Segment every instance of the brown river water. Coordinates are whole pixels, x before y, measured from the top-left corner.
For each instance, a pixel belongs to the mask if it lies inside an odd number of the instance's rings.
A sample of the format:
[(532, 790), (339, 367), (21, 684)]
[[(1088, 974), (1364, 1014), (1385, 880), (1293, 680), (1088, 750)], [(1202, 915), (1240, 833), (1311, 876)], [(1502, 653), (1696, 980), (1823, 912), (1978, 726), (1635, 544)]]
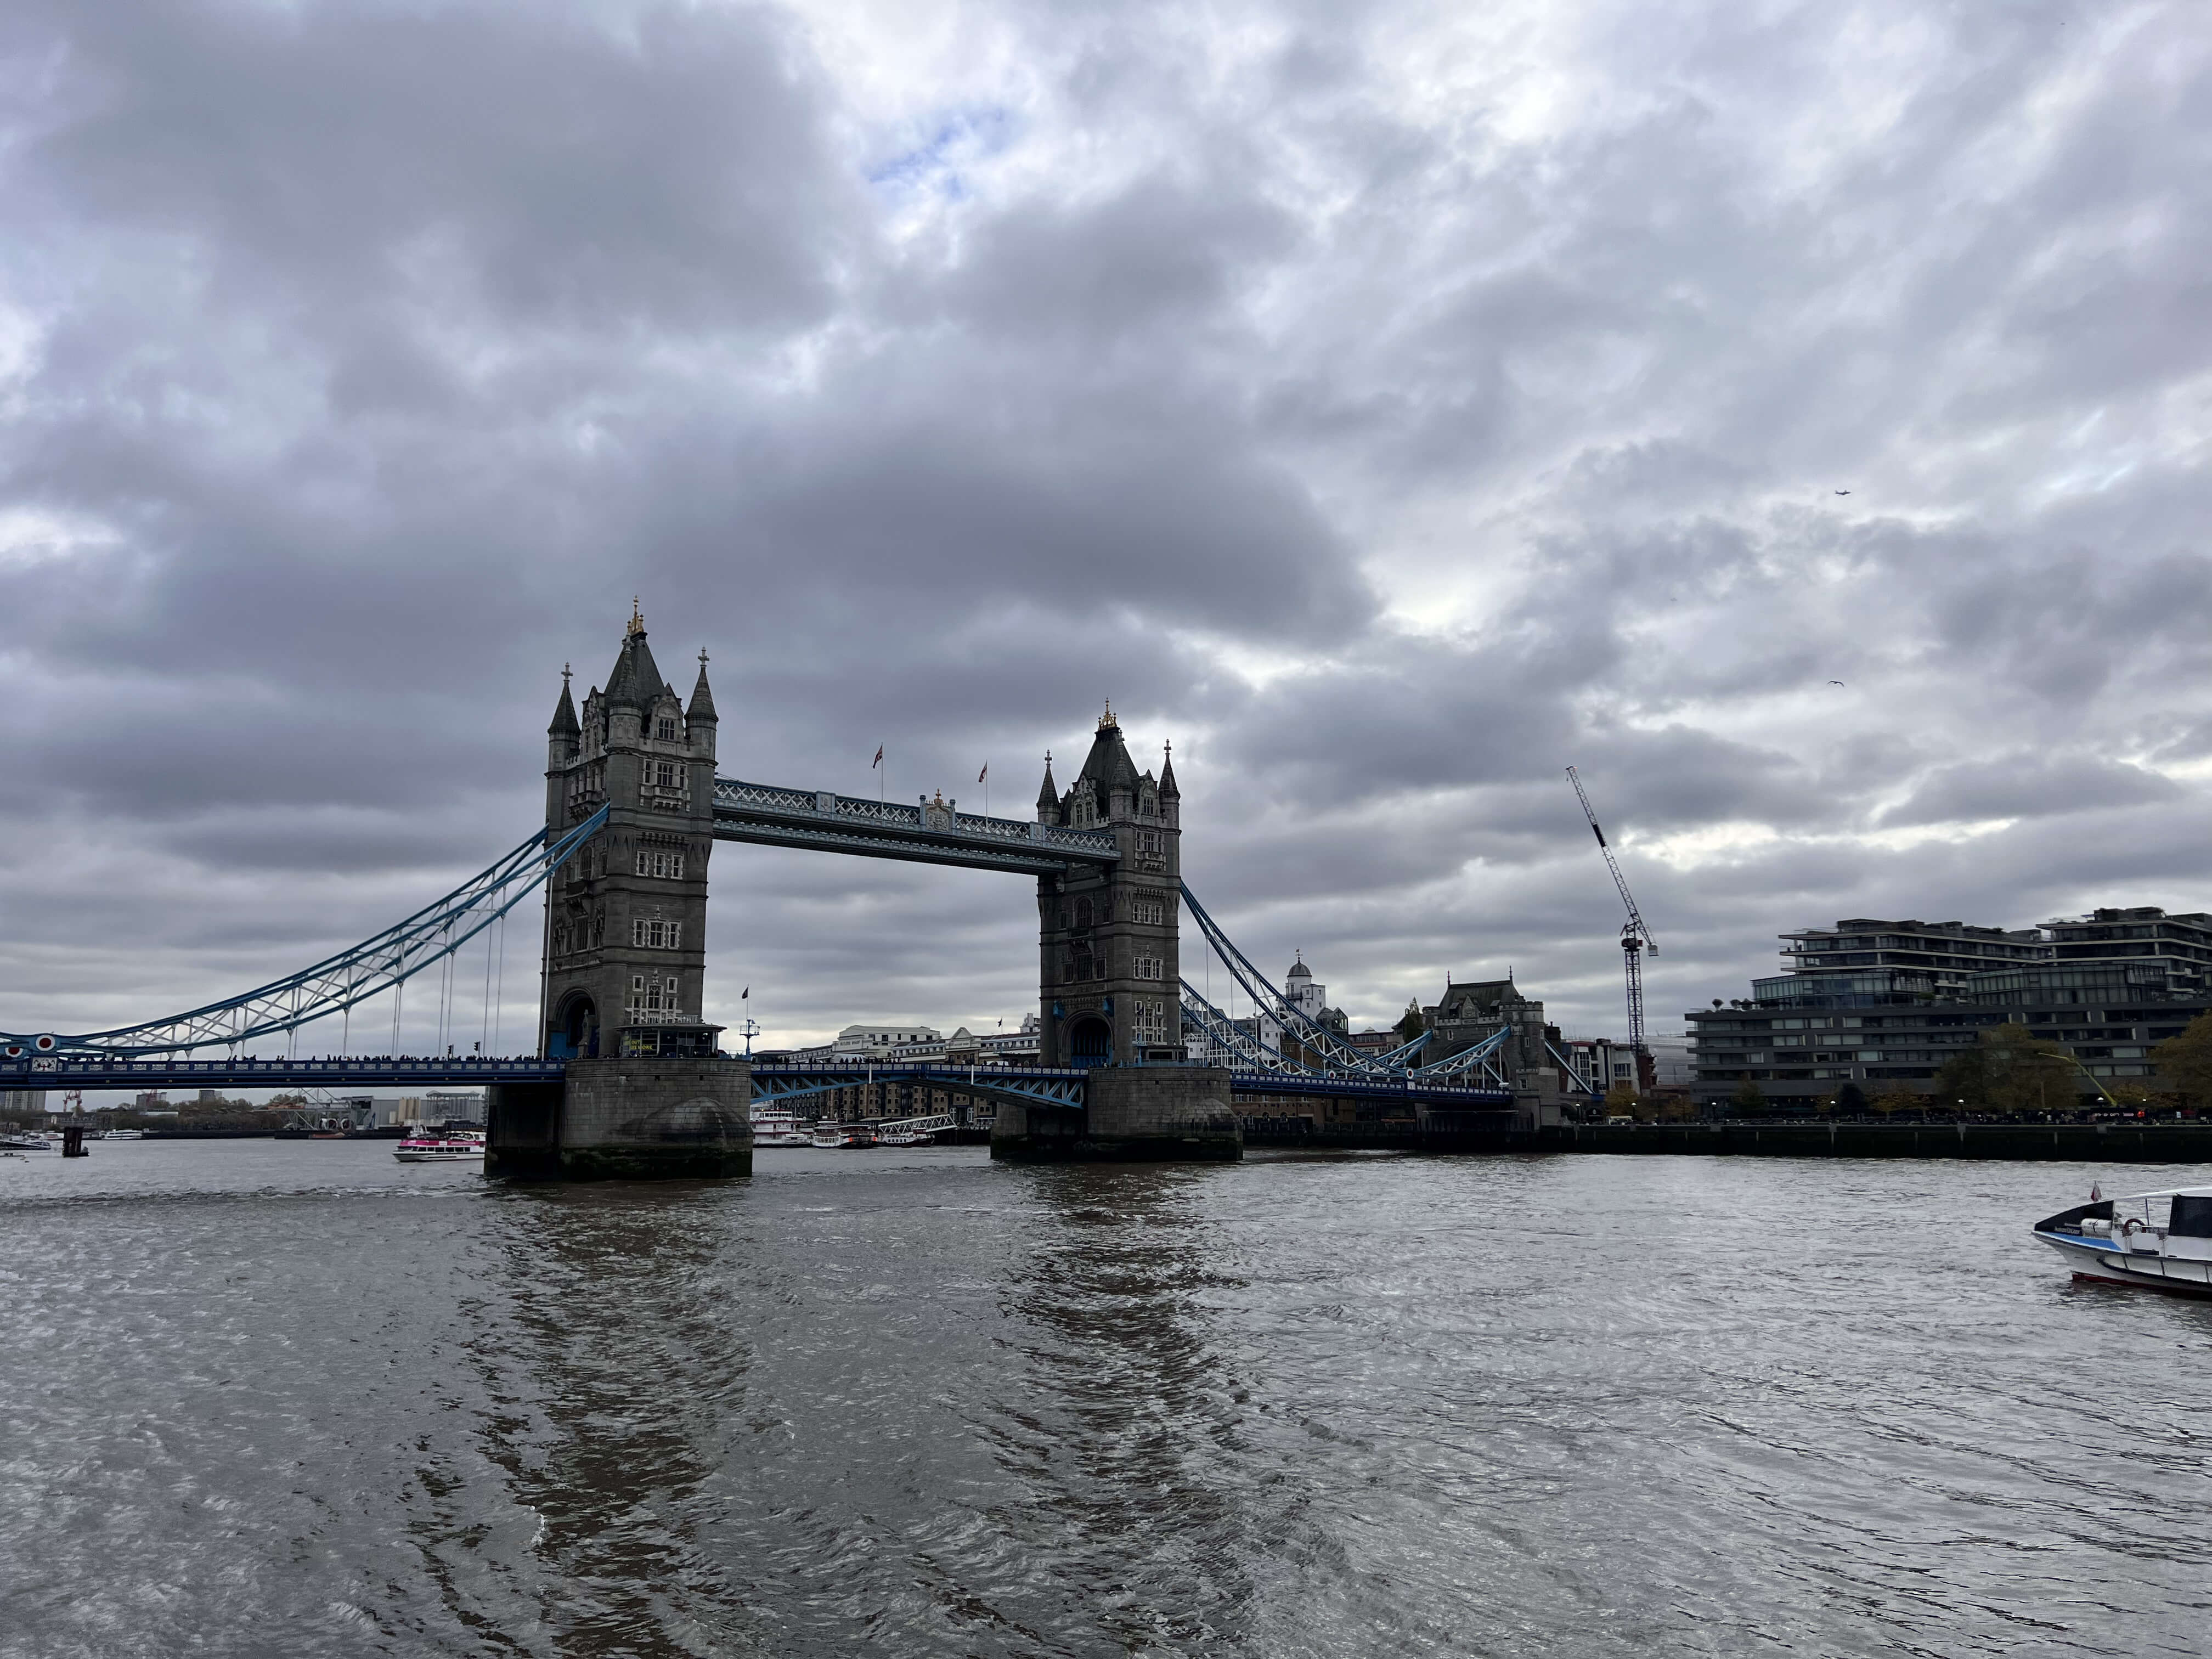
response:
[(465, 1166), (399, 1166), (380, 1142), (142, 1143), (0, 1161), (0, 1656), (129, 1656), (1557, 1655), (2175, 1655), (2212, 1652), (2212, 1305), (2074, 1285), (2026, 1224), (2087, 1193), (2170, 1185), (2200, 1172), (2026, 1164), (1610, 1158), (1255, 1158), (1239, 1167), (994, 1168), (979, 1149), (763, 1152), (750, 1182), (554, 1188), (507, 1188)]

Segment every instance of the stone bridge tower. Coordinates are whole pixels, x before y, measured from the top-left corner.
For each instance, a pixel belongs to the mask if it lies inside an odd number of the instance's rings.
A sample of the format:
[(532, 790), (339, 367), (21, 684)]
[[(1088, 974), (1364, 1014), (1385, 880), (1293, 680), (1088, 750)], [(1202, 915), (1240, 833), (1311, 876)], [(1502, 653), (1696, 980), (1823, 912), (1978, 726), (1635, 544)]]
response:
[(1047, 1065), (1162, 1064), (1185, 1059), (1180, 1029), (1178, 954), (1180, 799), (1170, 756), (1158, 775), (1137, 771), (1110, 706), (1099, 720), (1089, 754), (1068, 791), (1057, 793), (1048, 759), (1037, 803), (1039, 822), (1069, 828), (1111, 831), (1121, 854), (1115, 866), (1092, 866), (1039, 882), (1042, 1058)]
[(716, 717), (702, 656), (688, 708), (657, 669), (636, 607), (607, 685), (586, 695), (580, 718), (565, 675), (548, 738), (547, 826), (557, 838), (605, 805), (607, 823), (548, 880), (538, 1044), (541, 1055), (567, 1061), (561, 1079), (497, 1085), (489, 1092), (486, 1173), (530, 1179), (697, 1178), (750, 1172), (750, 1066), (717, 1054), (718, 1027), (703, 1021), (702, 1000), (708, 865), (712, 842)]
[(556, 838), (604, 805), (610, 809), (606, 827), (556, 872), (548, 887), (539, 1052), (552, 1058), (711, 1057), (720, 1028), (703, 1023), (702, 998), (717, 720), (702, 653), (689, 708), (659, 674), (635, 608), (606, 685), (586, 695), (580, 720), (565, 676), (549, 735), (547, 824)]

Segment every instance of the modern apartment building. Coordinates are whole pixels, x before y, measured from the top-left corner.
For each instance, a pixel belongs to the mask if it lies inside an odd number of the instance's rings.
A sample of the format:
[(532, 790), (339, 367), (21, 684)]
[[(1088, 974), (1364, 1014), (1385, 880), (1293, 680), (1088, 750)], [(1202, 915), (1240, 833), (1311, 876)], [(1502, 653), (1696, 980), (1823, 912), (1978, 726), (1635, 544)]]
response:
[(1827, 1098), (1849, 1081), (1870, 1095), (1886, 1088), (1927, 1092), (1944, 1060), (1999, 1023), (2019, 1023), (2064, 1045), (2081, 1064), (2085, 1093), (2106, 1079), (2148, 1079), (2150, 1048), (2212, 1008), (2212, 916), (2146, 908), (2102, 910), (2022, 930), (1855, 919), (1783, 935), (1784, 956), (1801, 964), (1800, 972), (1753, 980), (1752, 998), (1686, 1014), (1698, 1097), (1725, 1101), (1748, 1079), (1775, 1103)]

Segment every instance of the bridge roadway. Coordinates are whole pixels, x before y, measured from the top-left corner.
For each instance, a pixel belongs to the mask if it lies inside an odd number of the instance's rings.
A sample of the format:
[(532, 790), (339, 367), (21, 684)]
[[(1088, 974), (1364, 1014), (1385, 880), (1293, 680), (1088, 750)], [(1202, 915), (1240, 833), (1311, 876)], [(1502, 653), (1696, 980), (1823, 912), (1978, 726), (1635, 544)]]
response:
[[(0, 1066), (0, 1091), (123, 1090), (225, 1086), (277, 1089), (547, 1082), (563, 1077), (567, 1061), (528, 1056), (371, 1056), (310, 1059), (114, 1059), (74, 1056), (27, 1056)], [(1080, 1103), (1085, 1073), (1071, 1068), (864, 1062), (857, 1064), (787, 1064), (754, 1067), (754, 1101), (766, 1104), (871, 1082), (897, 1082), (1070, 1105)], [(1322, 1097), (1374, 1102), (1412, 1102), (1445, 1109), (1489, 1109), (1510, 1105), (1507, 1091), (1399, 1080), (1324, 1077), (1255, 1071), (1235, 1071), (1231, 1085), (1233, 1095)]]

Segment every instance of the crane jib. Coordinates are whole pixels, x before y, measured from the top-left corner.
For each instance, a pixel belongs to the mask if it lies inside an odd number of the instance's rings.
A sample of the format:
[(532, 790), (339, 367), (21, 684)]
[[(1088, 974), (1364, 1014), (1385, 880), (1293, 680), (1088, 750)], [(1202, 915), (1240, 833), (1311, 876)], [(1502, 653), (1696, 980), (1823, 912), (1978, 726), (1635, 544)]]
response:
[(1597, 823), (1594, 819), (1590, 825), (1601, 848), (1606, 848), (1607, 844), (1601, 829)]

